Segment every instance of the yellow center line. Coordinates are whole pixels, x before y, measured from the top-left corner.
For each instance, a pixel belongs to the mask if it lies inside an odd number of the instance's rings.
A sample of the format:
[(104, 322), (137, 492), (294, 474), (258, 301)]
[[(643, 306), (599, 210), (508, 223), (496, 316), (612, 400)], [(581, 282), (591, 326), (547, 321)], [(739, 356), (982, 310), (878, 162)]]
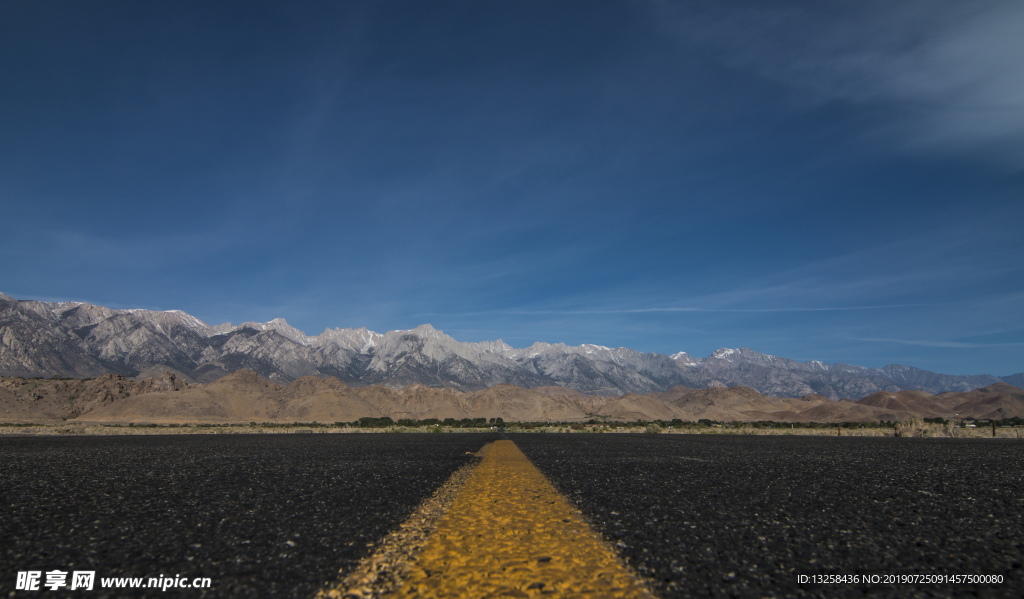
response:
[(560, 597), (653, 597), (642, 581), (625, 567), (615, 553), (588, 525), (577, 510), (567, 502), (511, 441), (496, 441), (459, 492), (447, 514), (438, 521), (437, 527), (391, 597), (454, 597), (467, 598), (555, 596)]

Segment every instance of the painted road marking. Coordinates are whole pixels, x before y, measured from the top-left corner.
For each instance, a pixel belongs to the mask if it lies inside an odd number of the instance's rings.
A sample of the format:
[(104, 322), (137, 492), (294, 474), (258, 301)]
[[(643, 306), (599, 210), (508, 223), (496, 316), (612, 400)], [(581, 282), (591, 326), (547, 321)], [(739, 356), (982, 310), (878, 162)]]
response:
[(653, 597), (641, 579), (627, 569), (612, 549), (588, 525), (577, 510), (567, 502), (511, 441), (503, 440), (494, 443), (456, 497), (448, 513), (438, 521), (437, 527), (390, 597), (453, 597), (466, 598), (550, 596), (565, 597)]
[[(471, 477), (480, 461), (474, 461), (458, 470), (400, 526), (385, 537), (376, 548), (373, 554), (363, 559), (337, 583), (323, 589), (316, 595), (316, 599), (365, 598), (377, 598), (385, 596), (399, 585), (403, 576), (408, 572), (410, 564), (435, 528), (437, 523), (448, 511), (465, 482)], [(486, 443), (476, 455), (480, 457), (485, 455), (492, 443)]]

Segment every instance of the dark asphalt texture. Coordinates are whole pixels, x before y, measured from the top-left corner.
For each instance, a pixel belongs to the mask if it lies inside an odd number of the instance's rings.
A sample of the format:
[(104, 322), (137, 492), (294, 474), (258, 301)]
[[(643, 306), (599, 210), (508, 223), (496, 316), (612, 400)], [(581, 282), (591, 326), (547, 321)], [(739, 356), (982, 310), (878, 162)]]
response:
[[(640, 573), (652, 578), (661, 597), (836, 596), (928, 597), (935, 596), (1024, 597), (1024, 443), (1013, 440), (918, 439), (847, 437), (580, 434), (513, 434), (508, 435)], [(881, 584), (798, 585), (797, 574), (1003, 574), (1003, 585)]]
[[(99, 577), (177, 575), (213, 578), (209, 591), (152, 589), (134, 596), (307, 597), (374, 550), (372, 546), (409, 516), (414, 509), (487, 442), (497, 436), (489, 434), (284, 434), (280, 435), (186, 435), (102, 437), (9, 437), (0, 439), (0, 596), (68, 596), (109, 597), (132, 595), (122, 590), (100, 591)], [(93, 592), (14, 591), (17, 570), (96, 570), (97, 583)]]

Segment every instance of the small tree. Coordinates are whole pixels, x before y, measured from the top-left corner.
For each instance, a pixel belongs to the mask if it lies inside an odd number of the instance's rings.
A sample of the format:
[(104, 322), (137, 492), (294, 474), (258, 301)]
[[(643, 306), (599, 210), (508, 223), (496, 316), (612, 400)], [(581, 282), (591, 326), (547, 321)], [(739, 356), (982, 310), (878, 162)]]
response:
[(909, 420), (898, 422), (895, 428), (895, 436), (900, 437), (912, 437), (921, 436), (923, 423), (919, 418), (915, 417)]

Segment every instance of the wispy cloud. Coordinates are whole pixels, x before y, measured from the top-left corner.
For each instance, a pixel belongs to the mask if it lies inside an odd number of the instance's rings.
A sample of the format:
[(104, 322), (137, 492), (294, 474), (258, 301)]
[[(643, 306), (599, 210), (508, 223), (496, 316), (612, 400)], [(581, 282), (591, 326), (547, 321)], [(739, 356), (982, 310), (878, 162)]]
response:
[[(659, 307), (618, 309), (542, 310), (520, 310), (512, 309), (458, 313), (465, 316), (497, 314), (520, 315), (599, 315), (661, 313), (743, 313), (826, 312), (858, 311), (892, 309), (916, 307), (936, 306), (941, 304), (912, 303), (908, 304), (871, 305), (857, 306), (757, 308), (725, 308), (703, 307)], [(438, 315), (441, 313), (429, 313), (422, 316)]]
[(876, 343), (891, 343), (924, 347), (941, 348), (960, 348), (964, 349), (979, 348), (1006, 347), (1017, 347), (1024, 346), (1024, 342), (990, 343), (978, 343), (960, 342), (937, 340), (925, 340), (882, 338), (875, 338), (871, 337), (863, 338), (858, 338), (852, 337), (848, 340), (855, 341), (860, 341)]
[(975, 3), (938, 2), (932, 0), (908, 2), (864, 2), (839, 5), (828, 3), (799, 3), (789, 6), (774, 5), (740, 9), (714, 4), (712, 10), (676, 12), (671, 21), (675, 34), (686, 41), (712, 47), (722, 62), (794, 88), (796, 101), (814, 104), (836, 101), (883, 107), (887, 118), (876, 123), (878, 132), (905, 149), (976, 155), (979, 151), (1018, 170), (1024, 165), (1024, 4), (1014, 1)]

